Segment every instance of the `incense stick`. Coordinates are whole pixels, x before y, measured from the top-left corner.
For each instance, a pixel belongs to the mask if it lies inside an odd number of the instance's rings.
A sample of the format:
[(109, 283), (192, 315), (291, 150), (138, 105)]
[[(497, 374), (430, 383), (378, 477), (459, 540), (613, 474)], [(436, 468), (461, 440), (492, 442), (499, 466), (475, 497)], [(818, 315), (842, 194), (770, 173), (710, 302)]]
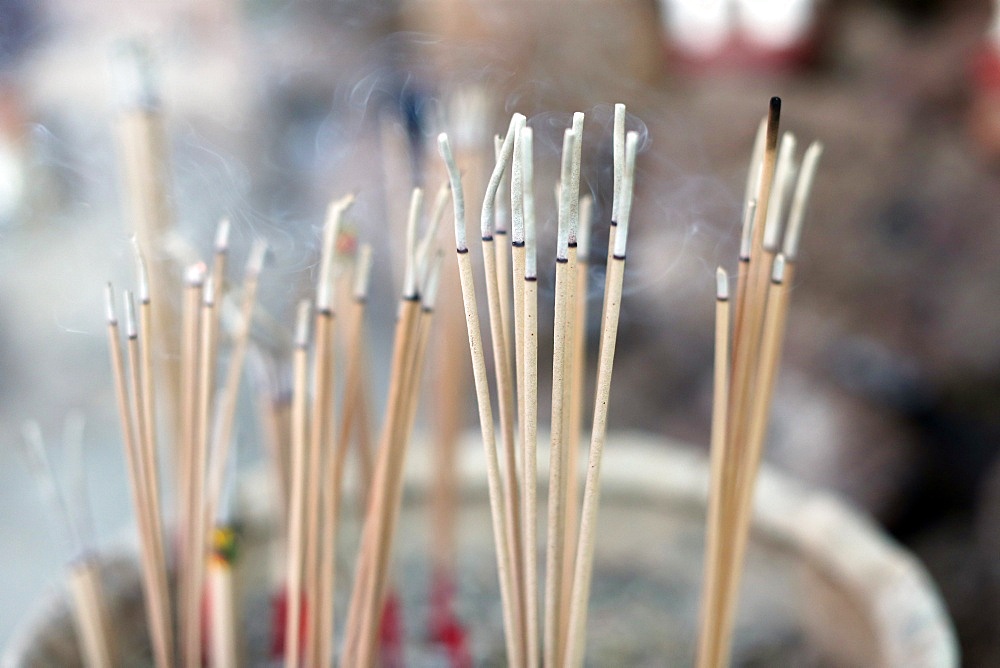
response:
[(508, 532), (504, 495), (497, 456), (494, 425), (472, 268), (466, 238), (464, 197), (461, 179), (446, 133), (441, 133), (438, 139), (440, 152), (448, 170), (454, 207), (456, 250), (473, 372), (481, 432), (487, 467), (487, 479), (503, 617), (507, 656), (510, 661), (519, 656), (520, 640), (514, 620), (511, 566), (507, 540)]
[(106, 294), (106, 305), (108, 337), (115, 389), (122, 429), (131, 491), (141, 546), (140, 557), (147, 622), (152, 640), (154, 657), (157, 668), (167, 668), (173, 665), (168, 622), (163, 616), (164, 607), (158, 597), (160, 593), (150, 551), (151, 542), (142, 472), (138, 459), (140, 453), (135, 437), (117, 320), (114, 309), (113, 288), (108, 284)]
[(523, 501), (524, 560), (525, 566), (526, 649), (526, 665), (530, 668), (537, 666), (539, 659), (539, 630), (537, 518), (537, 437), (538, 373), (537, 251), (533, 180), (533, 130), (526, 126), (520, 132), (523, 222), (524, 226), (523, 319), (523, 373), (524, 413), (522, 417), (524, 486)]
[(302, 583), (303, 576), (305, 531), (305, 487), (308, 432), (308, 400), (307, 391), (310, 302), (301, 301), (297, 311), (293, 363), (291, 487), (290, 491), (287, 548), (287, 598), (284, 661), (286, 668), (299, 668), (301, 643)]
[[(498, 189), (512, 155), (514, 137), (526, 121), (522, 114), (513, 114), (484, 197), (481, 218), (482, 250), (493, 357), (497, 383), (497, 396), (504, 467), (500, 468), (505, 490), (505, 511), (507, 515), (508, 549), (510, 553), (512, 588), (512, 606), (518, 649), (517, 658), (523, 657), (524, 648), (523, 571), (520, 522), (519, 481), (514, 426), (516, 406), (510, 364), (512, 357), (509, 351), (509, 337), (502, 311), (499, 283), (500, 276), (496, 261), (497, 253), (493, 234), (494, 210)], [(507, 268), (502, 275), (506, 285)], [(501, 253), (508, 252), (505, 246)]]
[(711, 432), (709, 492), (708, 496), (705, 569), (697, 660), (698, 668), (712, 668), (719, 665), (717, 653), (717, 626), (715, 622), (719, 615), (719, 607), (722, 603), (719, 594), (720, 539), (723, 529), (723, 510), (721, 506), (724, 495), (728, 496), (730, 489), (724, 476), (724, 468), (731, 458), (726, 450), (727, 414), (728, 405), (730, 353), (730, 323), (729, 280), (725, 270), (720, 267), (717, 271), (713, 404)]
[(570, 247), (571, 221), (569, 213), (570, 187), (575, 134), (571, 128), (564, 132), (562, 159), (560, 205), (558, 227), (553, 339), (551, 419), (546, 565), (543, 661), (546, 666), (561, 665), (560, 628), (560, 596), (562, 589), (564, 544), (566, 519), (565, 512), (565, 413), (567, 357), (567, 336), (570, 271)]
[(638, 134), (630, 131), (626, 138), (626, 147), (618, 225), (613, 256), (607, 282), (608, 306), (601, 332), (602, 339), (601, 354), (599, 361), (591, 437), (591, 443), (584, 494), (571, 604), (565, 666), (582, 666), (586, 636), (586, 628), (600, 490), (600, 475), (604, 444), (606, 438), (610, 391), (621, 304), (627, 242), (632, 202)]

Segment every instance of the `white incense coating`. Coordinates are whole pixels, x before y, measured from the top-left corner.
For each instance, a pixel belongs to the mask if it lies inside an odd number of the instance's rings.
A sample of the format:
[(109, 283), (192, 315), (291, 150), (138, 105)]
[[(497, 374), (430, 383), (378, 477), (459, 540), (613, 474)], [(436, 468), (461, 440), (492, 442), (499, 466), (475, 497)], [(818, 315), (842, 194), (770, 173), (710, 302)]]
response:
[(615, 239), (614, 254), (616, 258), (624, 258), (625, 256), (631, 210), (633, 198), (635, 166), (638, 137), (637, 132), (629, 132), (626, 139), (626, 150), (619, 217)]
[(330, 203), (327, 210), (322, 243), (320, 267), (316, 290), (316, 310), (320, 312), (327, 312), (332, 309), (333, 267), (336, 251), (336, 244), (344, 214), (354, 202), (354, 194), (349, 194)]
[(770, 195), (766, 218), (763, 241), (763, 248), (769, 252), (775, 252), (778, 248), (782, 231), (782, 223), (794, 173), (794, 155), (796, 144), (795, 136), (790, 132), (784, 132), (779, 146), (772, 190)]
[(751, 158), (747, 176), (746, 187), (744, 198), (745, 203), (757, 198), (762, 172), (767, 132), (767, 119), (765, 116), (760, 123), (755, 138), (751, 154)]
[(138, 335), (138, 331), (135, 307), (135, 303), (133, 295), (131, 291), (125, 290), (122, 295), (125, 317), (125, 321), (124, 325), (125, 333), (128, 338), (134, 338)]
[[(569, 232), (569, 209), (570, 187), (559, 187), (559, 202), (556, 259), (564, 261), (568, 258)], [(560, 186), (570, 183), (572, 166), (572, 155), (575, 138), (572, 128), (567, 128), (564, 133), (562, 151)]]
[(416, 264), (416, 232), (423, 201), (423, 192), (421, 188), (415, 187), (412, 192), (411, 197), (405, 237), (404, 289), (403, 294), (404, 298), (415, 298), (418, 294), (418, 274)]
[(720, 300), (727, 300), (729, 297), (729, 280), (727, 272), (722, 267), (718, 267), (716, 272), (717, 286), (716, 297)]
[(151, 109), (159, 106), (159, 88), (151, 51), (147, 45), (137, 40), (129, 40), (123, 42), (116, 47), (112, 64), (113, 79), (120, 106), (126, 109)]
[(751, 199), (745, 204), (744, 213), (741, 229), (741, 235), (739, 253), (739, 258), (743, 260), (749, 260), (751, 254), (753, 222), (755, 217), (757, 203), (755, 199)]
[(771, 281), (775, 283), (781, 283), (784, 279), (786, 264), (786, 257), (781, 252), (775, 256), (772, 266), (771, 277)]
[(418, 289), (422, 293), (429, 278), (429, 273), (433, 257), (436, 253), (438, 230), (448, 204), (450, 184), (446, 179), (437, 190), (430, 219), (417, 247), (416, 254), (416, 263), (418, 274)]
[(790, 208), (783, 248), (783, 253), (789, 262), (794, 262), (797, 258), (805, 212), (808, 202), (817, 165), (824, 149), (820, 142), (813, 142), (808, 148), (804, 154)]
[(569, 228), (569, 243), (577, 244), (580, 215), (580, 200), (579, 196), (581, 173), (581, 168), (584, 121), (585, 116), (583, 112), (574, 112), (572, 127), (574, 139), (570, 169), (568, 200)]
[(231, 227), (231, 221), (227, 218), (222, 218), (217, 227), (214, 245), (215, 252), (220, 253), (228, 252)]
[(107, 323), (111, 325), (117, 325), (117, 318), (114, 306), (114, 289), (112, 284), (108, 282), (105, 287), (105, 311)]
[(494, 220), (496, 194), (499, 188), (501, 180), (511, 156), (513, 147), (513, 143), (517, 128), (524, 123), (525, 117), (519, 113), (515, 113), (512, 117), (497, 160), (486, 189), (481, 215), (481, 233), (483, 238), (492, 237)]
[(311, 305), (308, 300), (303, 300), (298, 304), (294, 341), (295, 346), (300, 347), (307, 347), (309, 342), (310, 326), (309, 328)]
[[(495, 235), (506, 235), (508, 228), (504, 198), (506, 171), (504, 171), (499, 184), (496, 197), (495, 206), (494, 222), (493, 226)], [(498, 160), (503, 148), (503, 139), (496, 133), (493, 139), (495, 160)]]
[(580, 201), (579, 212), (579, 225), (577, 238), (578, 248), (578, 260), (586, 263), (589, 259), (590, 241), (592, 225), (592, 213), (593, 197), (589, 194), (582, 196)]
[(149, 303), (150, 299), (149, 277), (147, 266), (136, 236), (132, 235), (130, 240), (132, 245), (136, 263), (137, 289), (137, 294), (140, 302), (144, 304)]
[(626, 108), (625, 104), (617, 103), (614, 108), (613, 143), (613, 158), (614, 172), (613, 189), (612, 222), (617, 222), (620, 208), (621, 185), (624, 174), (625, 146), (625, 116)]
[(372, 246), (368, 243), (364, 243), (359, 246), (356, 260), (353, 290), (353, 296), (355, 300), (362, 301), (366, 299), (368, 293), (371, 274), (372, 256)]
[(512, 157), (512, 170), (510, 195), (511, 199), (511, 215), (512, 227), (511, 240), (512, 244), (523, 244), (525, 240), (524, 219), (524, 195), (523, 134), (526, 128), (520, 126), (515, 135)]
[(435, 306), (439, 287), (440, 269), (443, 257), (443, 253), (441, 249), (437, 249), (432, 258), (428, 259), (427, 276), (425, 284), (421, 292), (422, 308), (426, 311), (432, 311)]
[(465, 207), (463, 190), (461, 186), (461, 176), (455, 161), (447, 133), (441, 132), (438, 137), (439, 151), (445, 163), (451, 186), (454, 214), (454, 219), (456, 243), (456, 247), (459, 252), (464, 252), (468, 251), (465, 223)]
[(537, 252), (533, 178), (533, 129), (526, 126), (521, 132), (521, 150), (523, 185), (523, 205), (526, 249), (525, 258), (525, 276), (534, 279), (537, 275)]

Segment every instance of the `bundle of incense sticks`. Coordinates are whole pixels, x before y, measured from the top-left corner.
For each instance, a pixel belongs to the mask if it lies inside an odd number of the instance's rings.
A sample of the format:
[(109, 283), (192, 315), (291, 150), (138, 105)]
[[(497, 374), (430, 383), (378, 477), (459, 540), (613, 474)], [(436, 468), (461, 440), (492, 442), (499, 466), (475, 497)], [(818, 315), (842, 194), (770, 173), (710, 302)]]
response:
[[(800, 164), (795, 165), (795, 136), (786, 132), (778, 142), (781, 99), (772, 97), (768, 114), (759, 127), (753, 151), (746, 190), (736, 289), (731, 291), (728, 274), (721, 266), (717, 272), (715, 362), (705, 571), (697, 663), (702, 668), (729, 666), (732, 631), (750, 525), (755, 484), (761, 460), (781, 352), (790, 291), (809, 194), (822, 147), (814, 141), (805, 152)], [(731, 308), (730, 292), (736, 292), (735, 309)]]
[[(577, 513), (576, 456), (580, 431), (585, 341), (585, 309), (590, 204), (579, 195), (584, 115), (578, 112), (564, 134), (558, 196), (558, 226), (555, 274), (553, 381), (544, 619), (539, 621), (537, 554), (537, 421), (538, 333), (537, 254), (533, 176), (533, 132), (522, 115), (514, 114), (504, 138), (496, 144), (496, 164), (485, 192), (481, 212), (482, 253), (500, 432), (498, 447), (472, 263), (466, 238), (464, 190), (460, 174), (447, 134), (439, 136), (439, 147), (449, 173), (453, 195), (457, 257), (485, 456), (508, 661), (513, 665), (582, 665), (600, 483), (600, 467), (607, 427), (607, 411), (620, 307), (638, 135), (625, 132), (625, 105), (616, 105), (614, 130), (615, 164), (614, 216), (607, 265), (604, 308), (589, 461), (582, 512)], [(496, 197), (510, 165), (511, 250), (501, 244), (507, 232), (497, 214)]]

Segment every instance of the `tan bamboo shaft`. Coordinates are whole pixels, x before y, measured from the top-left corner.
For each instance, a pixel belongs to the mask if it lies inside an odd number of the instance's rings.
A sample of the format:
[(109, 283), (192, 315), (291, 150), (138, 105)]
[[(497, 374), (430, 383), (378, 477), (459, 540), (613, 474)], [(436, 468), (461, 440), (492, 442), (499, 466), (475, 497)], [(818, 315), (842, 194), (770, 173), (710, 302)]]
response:
[(193, 581), (195, 567), (191, 560), (191, 542), (196, 529), (195, 524), (194, 479), (195, 453), (198, 429), (200, 336), (201, 329), (202, 275), (193, 269), (184, 291), (181, 358), (183, 394), (181, 431), (177, 435), (180, 467), (179, 492), (179, 527), (176, 549), (178, 557), (178, 626), (181, 647), (187, 647), (190, 626), (186, 620), (191, 607), (189, 599), (194, 596)]
[(582, 512), (571, 604), (568, 637), (565, 660), (562, 665), (570, 668), (583, 665), (587, 618), (600, 489), (600, 475), (607, 424), (611, 381), (618, 328), (625, 260), (623, 256), (615, 256), (612, 262), (608, 279), (609, 299), (602, 330), (602, 353), (599, 359), (590, 450), (583, 497)]
[(142, 470), (138, 460), (139, 455), (128, 398), (126, 379), (117, 322), (112, 320), (108, 324), (109, 346), (117, 401), (122, 426), (132, 499), (138, 525), (141, 549), (140, 553), (147, 623), (153, 643), (154, 660), (157, 668), (172, 668), (172, 652), (169, 641), (168, 621), (162, 617), (163, 608), (155, 598), (158, 590), (156, 575), (149, 548), (151, 532), (145, 507)]
[(562, 588), (559, 593), (560, 616), (559, 645), (565, 648), (567, 640), (569, 607), (571, 594), (579, 519), (579, 494), (578, 451), (580, 446), (581, 418), (580, 402), (582, 398), (582, 370), (577, 367), (582, 362), (580, 346), (584, 333), (580, 330), (579, 315), (579, 292), (583, 289), (585, 298), (585, 286), (580, 285), (581, 266), (577, 243), (569, 244), (568, 255), (570, 272), (566, 321), (567, 335), (565, 344), (567, 348), (565, 393), (563, 414), (565, 421), (564, 431), (565, 439), (563, 471), (565, 487), (564, 496), (565, 515), (566, 519), (563, 561)]
[(259, 284), (260, 265), (263, 261), (264, 245), (256, 247), (253, 252), (258, 254), (259, 261), (250, 260), (243, 284), (243, 298), (240, 311), (240, 323), (235, 335), (223, 391), (219, 400), (219, 428), (212, 450), (209, 470), (208, 517), (214, 518), (220, 499), (231, 445), (240, 385), (250, 340), (250, 332)]
[(521, 542), (519, 484), (514, 423), (516, 406), (510, 365), (509, 336), (504, 326), (499, 295), (498, 269), (495, 262), (496, 252), (494, 238), (483, 238), (482, 243), (492, 346), (496, 379), (503, 461), (502, 474), (508, 535), (507, 543), (511, 562), (513, 622), (518, 630), (518, 637), (524, 639), (523, 586), (523, 558)]
[(331, 432), (327, 419), (332, 400), (330, 350), (333, 315), (329, 310), (324, 311), (317, 308), (314, 323), (313, 385), (311, 394), (312, 404), (308, 446), (305, 497), (305, 536), (303, 586), (304, 603), (306, 610), (306, 627), (303, 654), (304, 663), (314, 664), (316, 660), (318, 620), (317, 607), (320, 551), (321, 505), (321, 476), (324, 465), (324, 457)]
[[(388, 558), (388, 536), (396, 468), (400, 452), (398, 438), (406, 404), (404, 399), (412, 357), (412, 341), (420, 303), (418, 298), (414, 296), (402, 299), (395, 337), (386, 414), (373, 481), (372, 496), (366, 521), (366, 531), (368, 572), (363, 582), (356, 582), (354, 596), (362, 597), (355, 628), (348, 641), (353, 644), (354, 654), (344, 660), (350, 665), (373, 665), (381, 608), (381, 595), (384, 581), (378, 567)], [(348, 618), (349, 629), (353, 620)]]
[[(150, 558), (156, 575), (156, 600), (161, 609), (162, 618), (168, 620), (172, 619), (163, 538), (163, 523), (160, 510), (157, 456), (153, 444), (149, 442), (149, 430), (147, 425), (142, 394), (145, 383), (142, 374), (142, 354), (137, 332), (129, 330), (126, 347), (131, 387), (133, 388), (131, 409), (134, 418), (140, 456), (136, 459), (142, 476), (142, 488), (145, 492), (145, 508), (147, 520)], [(174, 643), (169, 623), (166, 631), (168, 635), (168, 643)], [(133, 314), (129, 311), (129, 329), (134, 328)], [(131, 296), (127, 293), (129, 301), (126, 305), (126, 309), (131, 309)]]
[(566, 347), (568, 290), (568, 282), (570, 278), (568, 258), (557, 258), (556, 269), (555, 308), (553, 336), (552, 405), (549, 476), (546, 564), (544, 638), (544, 666), (558, 666), (561, 653), (559, 645), (560, 617), (560, 594), (562, 590), (563, 562), (566, 518), (565, 513), (565, 421), (566, 373), (567, 351)]
[(509, 665), (522, 665), (523, 660), (520, 651), (522, 643), (514, 622), (513, 599), (513, 582), (507, 542), (508, 532), (506, 518), (504, 494), (496, 448), (495, 432), (489, 390), (471, 262), (467, 249), (459, 249), (457, 256), (467, 328), (482, 438), (486, 457), (488, 489), (504, 624), (506, 649)]
[(188, 562), (191, 566), (190, 590), (184, 617), (185, 637), (183, 660), (186, 666), (192, 667), (201, 665), (202, 641), (202, 603), (208, 542), (208, 527), (205, 514), (205, 483), (212, 403), (214, 392), (214, 373), (218, 323), (214, 301), (213, 288), (206, 289), (206, 296), (201, 309), (197, 396), (196, 435), (192, 444), (191, 483), (191, 496), (192, 510), (188, 549)]
[[(307, 384), (309, 360), (308, 337), (299, 331), (293, 356), (293, 387), (291, 425), (291, 480), (289, 505), (286, 596), (285, 668), (299, 668), (301, 654), (301, 623), (304, 537), (305, 531), (305, 493), (308, 435), (308, 401)], [(308, 315), (308, 304), (301, 304), (299, 308), (299, 328)]]
[(317, 402), (317, 406), (324, 406), (325, 433), (320, 441), (324, 451), (324, 473), (322, 477), (320, 500), (322, 504), (319, 545), (320, 557), (317, 589), (318, 602), (314, 607), (317, 626), (313, 629), (316, 665), (329, 665), (332, 660), (332, 639), (334, 618), (333, 599), (337, 516), (339, 501), (338, 443), (333, 437), (333, 426), (336, 420), (333, 404), (333, 388), (336, 376), (335, 361), (335, 347), (336, 321), (334, 322), (328, 337), (329, 354), (326, 364), (328, 368), (327, 390), (328, 396), (323, 403)]
[(787, 315), (788, 295), (787, 267), (782, 256), (777, 257), (775, 270), (768, 287), (767, 306), (763, 325), (762, 340), (747, 433), (745, 460), (738, 479), (735, 525), (732, 530), (733, 544), (726, 602), (721, 623), (719, 659), (721, 665), (727, 665), (729, 661), (732, 629), (752, 515), (753, 500), (780, 357)]
[(731, 459), (727, 450), (726, 430), (727, 426), (729, 359), (730, 341), (730, 304), (727, 293), (720, 293), (716, 300), (714, 372), (710, 456), (710, 466), (704, 575), (697, 656), (697, 668), (715, 668), (718, 664), (718, 641), (720, 606), (720, 581), (721, 549), (723, 500), (732, 490), (725, 485), (724, 470), (726, 462)]
[[(177, 361), (177, 329), (178, 315), (176, 303), (164, 297), (172, 293), (171, 288), (179, 271), (173, 262), (162, 253), (164, 238), (173, 226), (168, 194), (170, 181), (163, 118), (159, 107), (129, 109), (122, 112), (117, 123), (126, 199), (126, 209), (140, 249), (149, 262), (150, 293), (157, 297), (152, 305), (152, 325), (150, 343), (160, 354), (157, 359), (164, 382), (168, 413), (176, 418), (181, 413), (181, 371)], [(174, 460), (175, 472), (180, 462)], [(175, 420), (166, 420), (171, 425)]]
[(69, 574), (69, 586), (73, 604), (73, 616), (81, 648), (81, 657), (86, 668), (110, 668), (116, 664), (111, 637), (111, 630), (108, 623), (100, 579), (99, 564), (96, 560), (84, 558), (71, 566)]
[(537, 411), (538, 401), (537, 372), (538, 368), (537, 307), (537, 281), (534, 277), (524, 278), (524, 420), (522, 429), (524, 445), (524, 492), (523, 496), (526, 630), (526, 665), (532, 668), (538, 666), (539, 650), (539, 615), (537, 562), (538, 547), (537, 524)]

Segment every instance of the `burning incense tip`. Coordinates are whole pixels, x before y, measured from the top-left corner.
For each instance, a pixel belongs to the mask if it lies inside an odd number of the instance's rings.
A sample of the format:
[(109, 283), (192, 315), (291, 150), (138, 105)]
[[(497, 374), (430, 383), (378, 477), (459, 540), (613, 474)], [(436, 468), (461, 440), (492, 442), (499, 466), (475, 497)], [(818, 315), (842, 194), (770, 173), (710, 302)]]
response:
[(210, 274), (204, 282), (203, 296), (203, 305), (207, 307), (213, 307), (215, 302), (215, 279)]
[(120, 43), (115, 49), (112, 59), (112, 72), (121, 106), (126, 109), (153, 109), (159, 106), (159, 93), (152, 51), (146, 44), (138, 40), (130, 40)]
[(416, 253), (416, 244), (417, 228), (423, 203), (423, 190), (416, 186), (412, 191), (406, 229), (405, 242), (404, 289), (403, 294), (404, 298), (417, 298), (419, 289), (418, 280), (418, 271)]
[(729, 297), (729, 278), (725, 269), (721, 267), (718, 267), (716, 272), (717, 286), (717, 299), (720, 301), (726, 301)]
[(770, 99), (767, 123), (767, 135), (766, 146), (768, 151), (774, 151), (777, 145), (778, 139), (778, 129), (780, 117), (781, 101), (780, 97), (773, 97)]
[(123, 301), (125, 316), (125, 332), (127, 337), (131, 339), (137, 338), (138, 334), (137, 327), (137, 323), (135, 311), (135, 304), (132, 292), (128, 290), (125, 290), (122, 297)]
[(117, 319), (114, 304), (114, 289), (112, 283), (108, 282), (105, 289), (105, 311), (108, 324), (113, 325), (117, 325)]
[(220, 221), (216, 231), (215, 242), (214, 246), (216, 253), (224, 253), (228, 250), (231, 225), (229, 218), (223, 218)]

